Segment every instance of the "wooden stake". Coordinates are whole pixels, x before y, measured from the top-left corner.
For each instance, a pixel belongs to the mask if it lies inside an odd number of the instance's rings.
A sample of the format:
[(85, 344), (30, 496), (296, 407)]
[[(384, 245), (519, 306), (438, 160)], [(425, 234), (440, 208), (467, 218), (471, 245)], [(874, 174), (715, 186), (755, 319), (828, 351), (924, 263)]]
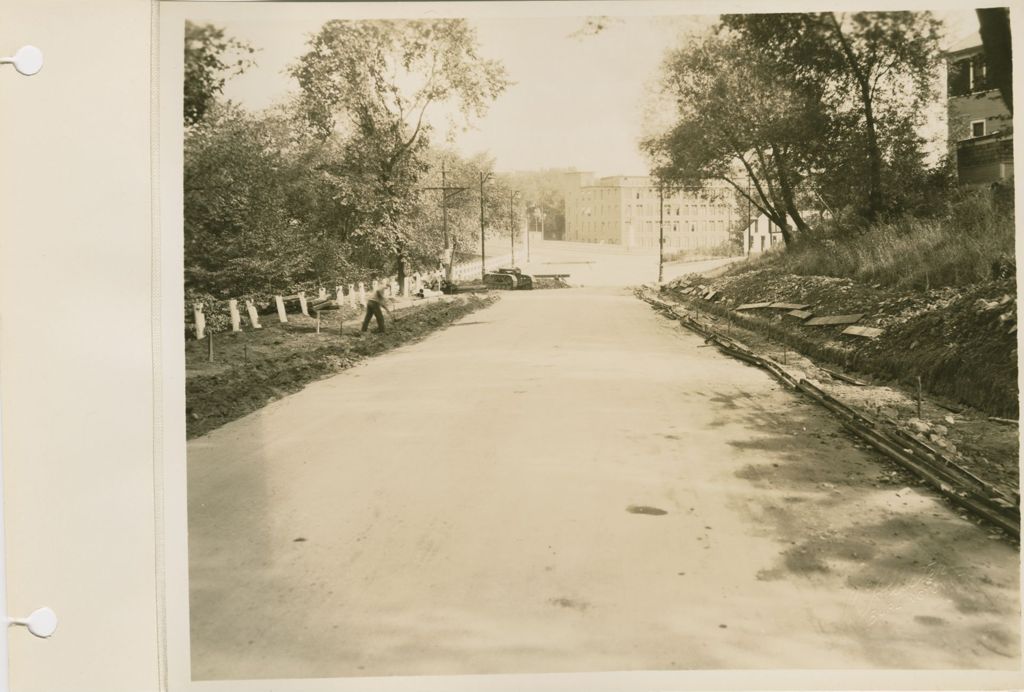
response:
[(279, 318), (280, 323), (287, 323), (286, 309), (284, 305), (282, 296), (276, 294), (274, 297)]
[(919, 374), (917, 377), (917, 417), (920, 419), (922, 415), (922, 382), (921, 377)]
[(231, 299), (229, 302), (229, 307), (231, 326), (232, 332), (237, 332), (241, 331), (240, 322), (240, 316), (237, 299)]
[(214, 334), (211, 329), (208, 334), (208, 359), (210, 363), (214, 362), (214, 357), (213, 334)]
[(316, 315), (316, 333), (320, 335), (321, 327), (321, 321), (320, 312), (321, 311), (317, 310), (315, 311)]

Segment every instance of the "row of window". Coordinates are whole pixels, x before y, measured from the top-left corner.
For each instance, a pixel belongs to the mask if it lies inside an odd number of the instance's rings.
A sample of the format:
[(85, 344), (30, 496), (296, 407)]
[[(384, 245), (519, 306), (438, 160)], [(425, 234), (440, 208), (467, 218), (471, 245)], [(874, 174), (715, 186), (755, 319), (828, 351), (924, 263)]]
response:
[[(679, 234), (681, 230), (693, 233), (705, 233), (718, 231), (723, 234), (726, 230), (726, 222), (723, 220), (709, 221), (679, 222), (675, 221), (665, 224), (664, 232), (672, 234)], [(616, 224), (609, 222), (584, 221), (579, 224), (581, 231), (611, 231)], [(645, 221), (642, 227), (637, 228), (646, 235), (654, 235), (658, 230), (659, 224), (651, 221)], [(567, 231), (573, 231), (577, 230), (573, 221), (567, 221)]]
[[(664, 209), (664, 216), (709, 217), (731, 217), (731, 210), (729, 206), (724, 204), (712, 205), (700, 204), (689, 204), (679, 205), (665, 204)], [(658, 216), (660, 212), (659, 205), (645, 208), (643, 204), (636, 205), (625, 205), (625, 218), (633, 218), (634, 208), (636, 216), (644, 216), (646, 211), (647, 216)], [(593, 210), (599, 215), (617, 212), (617, 208), (602, 205)], [(588, 206), (574, 210), (579, 214), (590, 215), (591, 210)]]

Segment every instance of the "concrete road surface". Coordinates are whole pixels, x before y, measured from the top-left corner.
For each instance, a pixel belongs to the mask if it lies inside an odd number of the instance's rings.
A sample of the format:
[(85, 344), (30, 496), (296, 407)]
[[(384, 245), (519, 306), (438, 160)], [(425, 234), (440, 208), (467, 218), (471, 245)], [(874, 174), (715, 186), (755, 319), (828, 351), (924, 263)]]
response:
[[(569, 274), (568, 282), (575, 286), (625, 286), (657, 282), (659, 257), (657, 249), (629, 248), (617, 245), (544, 240), (539, 238), (539, 234), (533, 234), (528, 262), (522, 247), (517, 250), (516, 263), (528, 274)], [(668, 281), (688, 273), (705, 272), (744, 259), (739, 257), (706, 260), (666, 262), (663, 269), (663, 281)]]
[(929, 491), (884, 483), (885, 462), (844, 435), (837, 423), (757, 370), (722, 356), (621, 289), (569, 289), (504, 295), (500, 302), (429, 338), (309, 387), (188, 444), (192, 660), (196, 679), (736, 668), (1016, 668), (1019, 664), (1019, 582), (1017, 550), (956, 513)]

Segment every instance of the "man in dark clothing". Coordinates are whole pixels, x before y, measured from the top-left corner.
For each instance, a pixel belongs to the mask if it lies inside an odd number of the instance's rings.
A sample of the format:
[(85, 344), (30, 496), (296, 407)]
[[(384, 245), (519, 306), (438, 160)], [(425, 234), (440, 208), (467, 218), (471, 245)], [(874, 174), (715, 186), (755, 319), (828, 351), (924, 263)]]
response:
[(390, 316), (390, 311), (386, 304), (387, 300), (386, 294), (387, 284), (382, 284), (376, 289), (375, 289), (367, 300), (367, 304), (366, 311), (362, 325), (362, 332), (366, 332), (370, 321), (372, 317), (376, 319), (379, 333), (385, 332), (385, 324), (382, 309), (387, 310)]

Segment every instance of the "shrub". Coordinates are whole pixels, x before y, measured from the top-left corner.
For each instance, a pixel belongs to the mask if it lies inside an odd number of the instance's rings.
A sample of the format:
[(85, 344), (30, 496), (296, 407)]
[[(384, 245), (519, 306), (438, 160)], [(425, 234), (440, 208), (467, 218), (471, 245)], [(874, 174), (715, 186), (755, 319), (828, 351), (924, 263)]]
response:
[(828, 225), (821, 228), (814, 235), (798, 239), (783, 252), (767, 254), (736, 268), (734, 272), (750, 271), (770, 265), (788, 273), (852, 278), (864, 283), (922, 289), (968, 285), (987, 280), (1012, 277), (1015, 272), (1015, 234), (1013, 204), (999, 188), (988, 190), (959, 191), (945, 215), (929, 218), (905, 216), (873, 225), (858, 233)]

